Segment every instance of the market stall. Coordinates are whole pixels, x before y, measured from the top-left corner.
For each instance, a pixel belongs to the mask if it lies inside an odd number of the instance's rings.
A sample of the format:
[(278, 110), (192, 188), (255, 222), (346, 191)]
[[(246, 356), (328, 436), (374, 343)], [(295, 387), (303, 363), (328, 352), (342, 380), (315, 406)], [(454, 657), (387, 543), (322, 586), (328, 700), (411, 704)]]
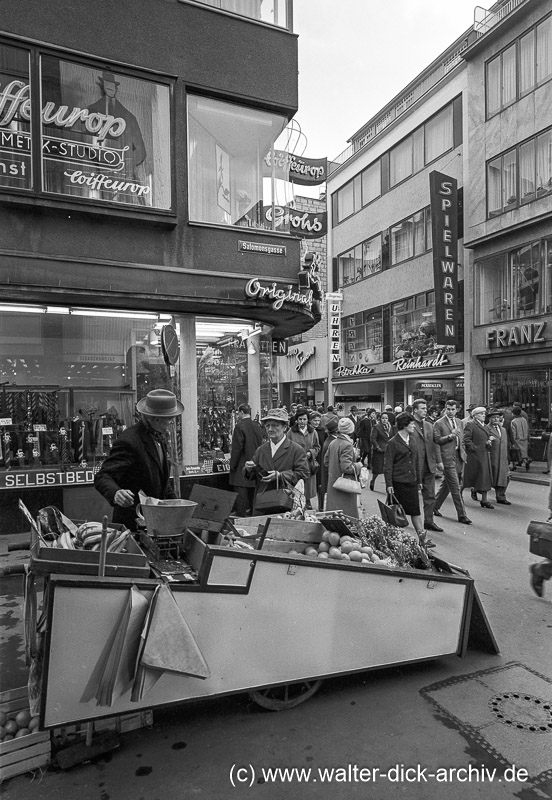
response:
[[(464, 656), (469, 642), (498, 653), (470, 575), (431, 554), (403, 530), (389, 527), (378, 516), (358, 521), (337, 512), (298, 518), (299, 514), (237, 520), (227, 517), (233, 501), (233, 494), (196, 487), (197, 501), (188, 501), (192, 511), (181, 531), (159, 529), (166, 505), (153, 515), (147, 502), (142, 504), (146, 526), (137, 540), (129, 536), (126, 552), (107, 552), (97, 551), (48, 546), (36, 525), (30, 569), (46, 576), (45, 604), (39, 634), (31, 649), (41, 655), (40, 688), (36, 699), (41, 729), (51, 729), (229, 693), (248, 692), (266, 708), (288, 708), (310, 697), (325, 677), (454, 655)], [(114, 542), (122, 533), (110, 532)]]

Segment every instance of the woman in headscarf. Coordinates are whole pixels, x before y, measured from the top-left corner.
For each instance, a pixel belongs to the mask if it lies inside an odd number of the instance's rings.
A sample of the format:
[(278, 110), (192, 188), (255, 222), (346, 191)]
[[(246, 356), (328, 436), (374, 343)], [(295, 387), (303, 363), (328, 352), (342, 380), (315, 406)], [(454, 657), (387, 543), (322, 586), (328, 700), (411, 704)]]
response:
[(481, 496), (480, 506), (491, 510), (495, 507), (487, 501), (487, 493), (492, 487), (492, 474), (490, 452), (495, 438), (491, 430), (485, 425), (486, 413), (486, 407), (479, 406), (472, 410), (472, 420), (465, 424), (463, 434), (463, 442), (466, 450), (467, 460), (464, 468), (463, 483), (464, 488), (471, 487), (471, 498), (477, 502), (479, 492)]
[(389, 420), (388, 412), (383, 411), (380, 416), (380, 420), (373, 426), (371, 434), (372, 456), (372, 477), (370, 483), (370, 489), (374, 491), (375, 481), (378, 475), (384, 473), (384, 459), (385, 453), (388, 443), (394, 432)]
[(328, 476), (326, 510), (341, 510), (348, 516), (358, 518), (358, 506), (357, 501), (358, 495), (341, 491), (333, 486), (335, 481), (342, 476), (354, 479), (358, 478), (362, 464), (357, 460), (352, 438), (354, 434), (354, 423), (349, 417), (341, 417), (338, 423), (338, 431), (336, 439), (330, 443), (324, 457), (324, 462), (328, 471)]
[(308, 461), (310, 473), (309, 478), (305, 480), (305, 487), (306, 509), (312, 509), (311, 499), (316, 495), (316, 485), (317, 457), (320, 450), (320, 443), (315, 429), (309, 424), (307, 408), (298, 408), (296, 414), (296, 421), (288, 432), (287, 436), (289, 440), (299, 444), (305, 451)]

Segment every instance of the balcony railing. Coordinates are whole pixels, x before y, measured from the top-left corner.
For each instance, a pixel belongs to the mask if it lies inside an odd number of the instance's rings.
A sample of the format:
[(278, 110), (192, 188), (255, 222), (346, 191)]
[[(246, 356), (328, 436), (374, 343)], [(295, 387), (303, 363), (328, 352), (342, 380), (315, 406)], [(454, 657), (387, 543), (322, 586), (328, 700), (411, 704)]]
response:
[(509, 0), (505, 3), (500, 8), (493, 11), (489, 11), (481, 7), (477, 6), (474, 11), (474, 29), (478, 38), (484, 35), (493, 27), (512, 12), (515, 8), (525, 2), (525, 0)]

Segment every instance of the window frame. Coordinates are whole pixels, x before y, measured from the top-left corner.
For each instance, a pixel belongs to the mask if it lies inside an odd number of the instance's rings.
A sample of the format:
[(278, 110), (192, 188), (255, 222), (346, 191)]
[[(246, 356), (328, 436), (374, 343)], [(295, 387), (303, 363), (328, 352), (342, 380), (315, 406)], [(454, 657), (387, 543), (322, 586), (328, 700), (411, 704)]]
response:
[[(424, 255), (432, 249), (432, 244), (429, 240), (431, 236), (431, 206), (425, 206), (407, 217), (389, 226), (389, 247), (390, 251), (389, 258), (389, 264), (390, 268), (409, 260)], [(410, 223), (411, 247), (410, 246), (411, 254), (397, 260), (393, 259), (395, 250), (393, 236), (393, 229), (399, 226)], [(424, 242), (424, 249), (420, 252), (416, 252), (416, 218), (423, 213), (423, 224), (419, 227), (423, 228)]]
[[(383, 242), (382, 231), (352, 246), (337, 256), (337, 268), (338, 284), (340, 288), (349, 286), (367, 279), (375, 275), (380, 274), (383, 270)], [(364, 261), (365, 246), (373, 242), (378, 239), (380, 242), (380, 265), (379, 269), (366, 273)], [(345, 265), (342, 260), (351, 258), (353, 266), (353, 277), (345, 283)]]

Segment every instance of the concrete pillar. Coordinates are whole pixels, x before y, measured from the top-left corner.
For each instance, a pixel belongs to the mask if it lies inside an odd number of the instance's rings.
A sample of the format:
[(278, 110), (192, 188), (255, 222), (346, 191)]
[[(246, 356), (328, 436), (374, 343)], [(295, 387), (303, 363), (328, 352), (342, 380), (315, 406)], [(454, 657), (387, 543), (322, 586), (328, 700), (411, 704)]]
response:
[(182, 431), (183, 465), (193, 465), (198, 463), (198, 428), (197, 405), (197, 379), (195, 315), (180, 315), (175, 318), (180, 327), (180, 398), (184, 405), (184, 411), (182, 417)]
[(261, 386), (260, 363), (260, 356), (259, 352), (260, 346), (260, 336), (254, 336), (247, 340), (248, 355), (247, 359), (248, 373), (248, 401), (252, 411), (252, 419), (258, 414), (262, 417), (261, 402)]

